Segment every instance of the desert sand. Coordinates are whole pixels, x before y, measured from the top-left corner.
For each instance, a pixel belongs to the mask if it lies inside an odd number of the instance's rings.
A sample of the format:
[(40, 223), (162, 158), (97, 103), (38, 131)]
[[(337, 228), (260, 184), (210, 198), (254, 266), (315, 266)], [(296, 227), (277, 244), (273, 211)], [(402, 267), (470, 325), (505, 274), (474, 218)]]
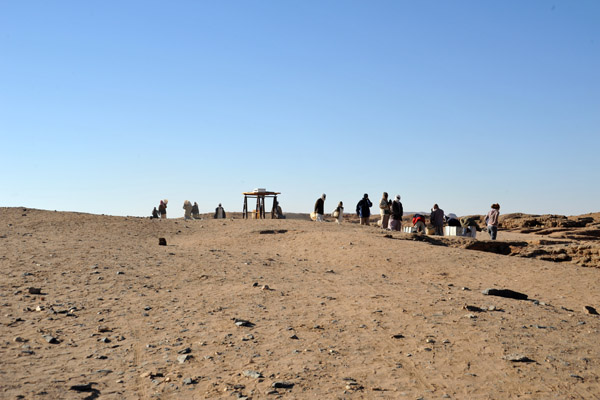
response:
[[(360, 226), (353, 221), (317, 223), (302, 219), (271, 220), (211, 219), (188, 221), (181, 219), (156, 220), (2, 207), (0, 211), (0, 305), (0, 399), (204, 399), (209, 398), (364, 399), (581, 399), (600, 399), (600, 319), (585, 306), (600, 310), (600, 275), (597, 239), (566, 235), (569, 231), (529, 224), (511, 224), (506, 221), (497, 238), (511, 254), (495, 254), (483, 231), (477, 239), (439, 238), (383, 231), (375, 226)], [(527, 301), (482, 294), (487, 288), (508, 289), (528, 295)], [(159, 246), (159, 238), (166, 238), (167, 246)]]

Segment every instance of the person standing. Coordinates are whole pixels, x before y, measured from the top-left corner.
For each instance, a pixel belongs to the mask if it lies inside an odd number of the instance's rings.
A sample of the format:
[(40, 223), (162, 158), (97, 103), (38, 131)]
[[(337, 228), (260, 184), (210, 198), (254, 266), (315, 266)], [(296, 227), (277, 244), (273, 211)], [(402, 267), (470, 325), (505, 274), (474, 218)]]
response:
[(192, 219), (191, 215), (193, 206), (189, 200), (185, 200), (183, 205), (184, 213), (184, 220), (190, 220)]
[(161, 219), (166, 219), (167, 217), (167, 205), (168, 201), (166, 198), (165, 200), (161, 200), (159, 205), (158, 212), (160, 216)]
[(383, 229), (387, 229), (391, 211), (390, 210), (391, 203), (388, 199), (388, 193), (383, 191), (383, 195), (381, 200), (380, 201), (379, 205), (381, 218), (380, 223), (381, 221), (381, 228)]
[(370, 208), (373, 204), (368, 197), (368, 194), (365, 193), (363, 197), (357, 204), (356, 208), (356, 212), (360, 219), (360, 225), (370, 225), (369, 221), (370, 215)]
[(344, 211), (343, 203), (344, 202), (340, 201), (337, 207), (334, 211), (332, 215), (336, 220), (337, 224), (341, 224), (343, 220), (343, 209)]
[(401, 231), (403, 212), (403, 207), (401, 201), (400, 202), (401, 196), (397, 194), (392, 204), (391, 217), (389, 221), (389, 229), (393, 231)]
[(499, 211), (500, 207), (498, 203), (496, 203), (491, 205), (491, 209), (488, 213), (485, 219), (487, 225), (487, 229), (490, 236), (491, 240), (496, 240), (497, 235), (499, 215)]
[(326, 194), (322, 194), (322, 196), (315, 202), (314, 211), (315, 215), (316, 213), (316, 219), (314, 219), (318, 222), (323, 222), (324, 210), (324, 202), (326, 198)]
[(434, 204), (434, 205), (431, 211), (430, 220), (435, 229), (435, 235), (443, 236), (444, 216), (444, 212), (443, 210), (439, 208), (438, 204)]
[(218, 206), (215, 210), (214, 219), (222, 219), (226, 218), (226, 214), (224, 209), (221, 204), (220, 202)]
[(197, 203), (198, 202), (194, 202), (191, 212), (192, 218), (197, 219), (199, 218), (199, 207)]

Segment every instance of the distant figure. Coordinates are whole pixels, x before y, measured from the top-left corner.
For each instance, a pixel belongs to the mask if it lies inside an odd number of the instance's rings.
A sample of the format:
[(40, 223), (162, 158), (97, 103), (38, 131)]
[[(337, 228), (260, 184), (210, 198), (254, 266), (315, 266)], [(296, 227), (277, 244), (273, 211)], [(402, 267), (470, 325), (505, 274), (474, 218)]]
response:
[(498, 203), (496, 203), (491, 205), (491, 209), (485, 218), (486, 223), (488, 232), (490, 235), (491, 240), (496, 240), (497, 235), (499, 215), (499, 211), (500, 207)]
[(461, 226), (460, 222), (458, 218), (455, 213), (451, 213), (447, 215), (447, 221), (446, 221), (448, 226), (460, 227)]
[(356, 208), (356, 212), (360, 219), (360, 225), (370, 225), (369, 221), (370, 215), (370, 208), (373, 204), (369, 199), (367, 194), (365, 193), (363, 197), (357, 204)]
[(426, 221), (424, 216), (420, 214), (415, 214), (413, 217), (412, 221), (413, 225), (416, 229), (417, 233), (426, 233)]
[(161, 200), (159, 205), (158, 212), (161, 219), (166, 219), (167, 217), (167, 205), (168, 201), (166, 198), (165, 200)]
[(381, 200), (379, 204), (381, 219), (381, 228), (387, 230), (391, 212), (390, 207), (391, 209), (391, 201), (388, 200), (388, 193), (383, 191), (383, 195)]
[(190, 220), (192, 219), (191, 214), (193, 206), (189, 200), (185, 200), (183, 205), (184, 213), (184, 220)]
[(322, 194), (322, 196), (315, 202), (314, 211), (314, 212), (316, 216), (315, 220), (318, 222), (323, 222), (324, 210), (324, 202), (326, 198), (326, 194)]
[(403, 207), (400, 201), (401, 196), (397, 194), (393, 202), (392, 201), (391, 217), (389, 221), (389, 229), (393, 231), (401, 231), (403, 212)]
[(476, 217), (462, 217), (460, 220), (461, 225), (463, 229), (462, 235), (465, 236), (472, 236), (474, 237), (473, 233), (477, 231), (477, 226), (478, 226)]
[(443, 210), (439, 208), (437, 204), (434, 204), (434, 205), (431, 211), (430, 220), (435, 229), (435, 235), (443, 236), (444, 216), (444, 212)]
[(336, 219), (337, 224), (341, 224), (343, 220), (343, 209), (344, 211), (343, 203), (344, 202), (340, 201), (337, 207), (332, 214), (332, 217)]
[(194, 202), (193, 206), (192, 207), (191, 214), (193, 219), (199, 219), (199, 208), (197, 202)]
[(285, 217), (283, 214), (282, 209), (279, 202), (276, 200), (274, 200), (274, 204), (275, 216), (274, 214), (275, 219), (285, 219)]
[(157, 219), (159, 218), (158, 211), (156, 207), (154, 207), (153, 211), (152, 209), (152, 214), (150, 218), (153, 219)]
[(222, 219), (226, 218), (226, 215), (225, 211), (222, 206), (220, 202), (218, 206), (215, 210), (214, 219)]

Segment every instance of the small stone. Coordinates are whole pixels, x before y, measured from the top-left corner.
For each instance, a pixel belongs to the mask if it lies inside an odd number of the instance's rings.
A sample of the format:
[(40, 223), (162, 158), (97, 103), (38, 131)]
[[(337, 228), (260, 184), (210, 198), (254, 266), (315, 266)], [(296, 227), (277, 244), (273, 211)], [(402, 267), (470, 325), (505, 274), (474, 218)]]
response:
[(101, 333), (109, 332), (112, 330), (109, 327), (105, 326), (98, 326), (97, 331)]
[(267, 285), (263, 285), (261, 288), (261, 290), (271, 290), (269, 286)]
[(260, 372), (252, 370), (245, 370), (244, 372), (243, 370), (243, 375), (250, 378), (257, 379), (262, 378), (263, 376)]
[(292, 389), (295, 384), (291, 382), (283, 381), (276, 381), (278, 382), (273, 382), (272, 387), (278, 389), (276, 388), (287, 389)]
[(183, 349), (179, 351), (178, 350), (178, 354), (187, 354), (191, 353), (191, 348), (188, 347)]
[(395, 334), (391, 336), (391, 338), (396, 339), (400, 339), (404, 338), (404, 335), (400, 334)]
[(234, 318), (235, 325), (239, 327), (254, 327), (255, 325), (255, 324), (249, 321), (240, 319)]
[(184, 363), (190, 359), (191, 357), (191, 356), (187, 354), (182, 354), (184, 355), (180, 355), (177, 357), (177, 361), (181, 364)]
[(53, 344), (57, 344), (60, 342), (56, 338), (50, 335), (44, 335), (42, 336), (48, 343)]
[(182, 382), (185, 385), (190, 385), (194, 383), (194, 380), (192, 378), (188, 377), (186, 378), (184, 378)]
[(598, 311), (593, 307), (591, 306), (584, 306), (584, 311), (588, 313), (588, 314), (595, 315), (599, 315)]
[(167, 246), (167, 242), (165, 238), (159, 238), (159, 245), (163, 246)]
[(295, 334), (291, 336), (290, 335), (290, 339), (297, 340), (300, 338)]
[(426, 339), (426, 343), (431, 343), (431, 344), (435, 343), (435, 340), (431, 338), (427, 338), (429, 339)]
[(97, 341), (104, 343), (109, 343), (112, 341), (109, 338), (105, 337), (101, 338)]
[(18, 336), (13, 339), (14, 342), (22, 343), (27, 342), (27, 339), (25, 339), (19, 336)]
[(503, 359), (513, 362), (525, 362), (523, 363), (535, 362), (535, 361), (526, 356), (519, 354), (511, 354), (504, 356)]
[(125, 273), (122, 271), (117, 271), (116, 275), (117, 274), (118, 275), (122, 275)]
[(41, 288), (37, 288), (32, 287), (28, 288), (29, 295), (30, 294), (41, 294)]

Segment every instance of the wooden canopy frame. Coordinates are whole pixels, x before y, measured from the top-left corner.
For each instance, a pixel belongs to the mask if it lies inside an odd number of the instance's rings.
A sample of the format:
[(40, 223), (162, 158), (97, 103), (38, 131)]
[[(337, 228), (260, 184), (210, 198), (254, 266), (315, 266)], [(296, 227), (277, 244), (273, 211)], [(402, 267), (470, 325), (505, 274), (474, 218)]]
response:
[(271, 218), (274, 219), (277, 211), (277, 195), (282, 194), (279, 192), (256, 191), (252, 192), (248, 192), (242, 193), (244, 195), (243, 218), (246, 219), (248, 218), (248, 197), (252, 198), (256, 197), (257, 201), (256, 206), (256, 219), (265, 219), (265, 198), (272, 197), (273, 199), (273, 204), (271, 212)]

